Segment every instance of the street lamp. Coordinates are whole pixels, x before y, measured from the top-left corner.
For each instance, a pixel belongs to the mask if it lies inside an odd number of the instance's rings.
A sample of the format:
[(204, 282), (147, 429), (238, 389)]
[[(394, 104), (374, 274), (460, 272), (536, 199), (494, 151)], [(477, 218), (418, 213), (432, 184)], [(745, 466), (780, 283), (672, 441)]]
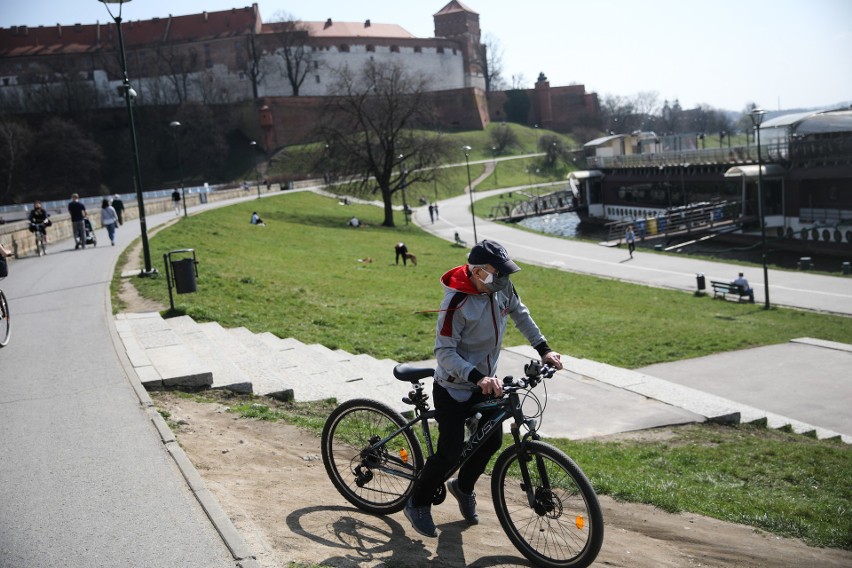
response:
[(499, 187), (498, 170), (497, 171), (498, 166), (497, 159), (496, 161), (497, 150), (496, 146), (492, 146), (492, 152), (494, 164), (495, 186)]
[(765, 294), (765, 309), (770, 309), (770, 301), (766, 252), (766, 233), (762, 185), (762, 172), (763, 168), (761, 156), (760, 127), (766, 112), (760, 108), (754, 108), (750, 113), (751, 120), (756, 130), (756, 135), (758, 159), (758, 214), (760, 219), (761, 235), (762, 258), (764, 282)]
[[(123, 77), (121, 90), (124, 97), (129, 123), (134, 170), (134, 181), (137, 199), (144, 261), (144, 269), (140, 272), (140, 276), (152, 276), (157, 274), (157, 270), (152, 268), (150, 251), (147, 234), (147, 227), (143, 197), (143, 192), (136, 134), (131, 99), (136, 97), (136, 92), (131, 88), (128, 76), (123, 36), (121, 25), (122, 21), (121, 12), (123, 4), (132, 0), (97, 0), (104, 3), (109, 14), (113, 19), (117, 27), (120, 55), (120, 61)], [(110, 10), (109, 4), (120, 4), (117, 15)]]
[[(253, 157), (255, 173), (256, 175), (256, 181), (257, 195), (259, 200), (261, 197), (261, 192), (259, 176), (258, 167), (258, 161), (256, 157)], [(256, 141), (252, 140), (249, 144), (252, 150), (256, 150), (257, 146)]]
[(187, 210), (184, 180), (180, 148), (177, 138), (178, 129), (182, 126), (179, 121), (172, 121), (169, 125), (172, 131), (178, 162), (180, 179), (182, 200), (183, 202), (184, 216), (187, 217)]
[(474, 236), (474, 243), (478, 242), (476, 229), (473, 196), (473, 190), (470, 172), (469, 161), (469, 152), (473, 149), (467, 145), (462, 148), (464, 152), (466, 161), (468, 184), (468, 191), (470, 200), (471, 210), (472, 224)]
[(407, 173), (404, 167), (404, 155), (399, 153), (398, 158), (400, 162), (400, 173), (401, 179), (400, 184), (402, 192), (403, 204), (403, 211), (406, 224), (410, 223), (409, 222), (409, 208), (407, 203), (406, 192), (406, 182), (405, 178)]

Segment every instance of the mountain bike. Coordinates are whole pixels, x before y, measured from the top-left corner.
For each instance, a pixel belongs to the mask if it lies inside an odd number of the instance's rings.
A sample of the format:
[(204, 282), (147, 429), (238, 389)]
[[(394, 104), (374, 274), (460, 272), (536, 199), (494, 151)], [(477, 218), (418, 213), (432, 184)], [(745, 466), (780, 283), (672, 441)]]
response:
[[(532, 360), (525, 368), (525, 378), (504, 377), (504, 396), (472, 405), (470, 414), (483, 416), (464, 448), (460, 458), (433, 497), (433, 504), (440, 504), (446, 497), (446, 482), (482, 445), (489, 436), (503, 434), (502, 423), (510, 419), (512, 443), (497, 456), (491, 475), (491, 493), (497, 517), (512, 544), (535, 565), (552, 568), (589, 566), (597, 556), (603, 541), (603, 517), (597, 497), (588, 479), (575, 462), (560, 450), (540, 439), (537, 429), (545, 407), (532, 390), (546, 378), (551, 378), (557, 369)], [(408, 420), (384, 403), (369, 399), (353, 399), (340, 404), (328, 417), (321, 436), (322, 459), (331, 482), (346, 500), (365, 512), (382, 515), (402, 511), (413, 490), (415, 482), (425, 463), (423, 449), (418, 434), (422, 437), (429, 457), (434, 453), (429, 421), (435, 417), (421, 380), (434, 375), (434, 369), (400, 364), (393, 371), (398, 380), (411, 383), (413, 388), (402, 401), (414, 407), (414, 417)], [(534, 411), (527, 417), (523, 408), (525, 402)]]

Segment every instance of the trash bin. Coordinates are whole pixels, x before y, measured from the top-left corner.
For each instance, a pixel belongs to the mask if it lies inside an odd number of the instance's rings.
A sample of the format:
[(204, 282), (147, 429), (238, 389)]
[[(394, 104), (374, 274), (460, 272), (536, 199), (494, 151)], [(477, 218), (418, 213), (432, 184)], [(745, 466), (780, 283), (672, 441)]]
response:
[(706, 286), (705, 275), (702, 273), (698, 273), (696, 276), (697, 286), (697, 292), (702, 293), (706, 290)]
[(842, 272), (845, 276), (846, 275), (852, 274), (852, 263), (846, 261), (842, 263)]
[(183, 258), (183, 259), (171, 261), (171, 265), (176, 293), (179, 294), (192, 293), (197, 292), (195, 259), (191, 258)]
[(205, 192), (201, 192), (200, 194), (199, 192), (200, 202), (202, 204), (207, 204), (208, 202), (208, 194)]

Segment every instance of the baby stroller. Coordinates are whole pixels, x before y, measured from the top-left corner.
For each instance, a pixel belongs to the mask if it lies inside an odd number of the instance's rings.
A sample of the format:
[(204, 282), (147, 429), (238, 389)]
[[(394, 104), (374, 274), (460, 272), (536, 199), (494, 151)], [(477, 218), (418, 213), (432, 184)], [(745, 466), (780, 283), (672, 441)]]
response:
[[(92, 225), (89, 219), (85, 217), (84, 221), (85, 233), (85, 245), (97, 246), (97, 241), (96, 236)], [(75, 238), (75, 244), (80, 247), (79, 239)]]

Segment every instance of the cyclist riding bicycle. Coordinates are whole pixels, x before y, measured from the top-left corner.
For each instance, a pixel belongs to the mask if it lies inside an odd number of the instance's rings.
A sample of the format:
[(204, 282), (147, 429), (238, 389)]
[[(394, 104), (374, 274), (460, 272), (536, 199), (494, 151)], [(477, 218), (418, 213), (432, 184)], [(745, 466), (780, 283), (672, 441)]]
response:
[[(436, 454), (428, 459), (404, 512), (415, 530), (424, 536), (435, 537), (437, 532), (431, 513), (431, 501), (449, 471), (460, 457), (464, 447), (465, 422), (473, 405), (492, 396), (503, 396), (502, 381), (495, 375), (508, 317), (540, 355), (543, 362), (561, 370), (560, 354), (552, 351), (508, 277), (521, 269), (510, 258), (504, 247), (494, 241), (484, 240), (474, 246), (468, 256), (468, 263), (450, 270), (440, 278), (445, 291), (438, 317), (434, 352), (437, 360), (433, 396), (439, 435)], [(490, 459), (499, 449), (502, 443), (501, 435), (492, 435), (484, 444), (459, 470), (458, 477), (448, 483), (449, 492), (457, 499), (462, 516), (471, 525), (478, 524), (474, 487)]]
[(28, 218), (30, 225), (29, 230), (34, 233), (34, 232), (38, 231), (45, 236), (45, 240), (47, 240), (46, 233), (46, 228), (52, 225), (49, 214), (42, 206), (41, 201), (35, 201), (33, 210), (30, 211)]

